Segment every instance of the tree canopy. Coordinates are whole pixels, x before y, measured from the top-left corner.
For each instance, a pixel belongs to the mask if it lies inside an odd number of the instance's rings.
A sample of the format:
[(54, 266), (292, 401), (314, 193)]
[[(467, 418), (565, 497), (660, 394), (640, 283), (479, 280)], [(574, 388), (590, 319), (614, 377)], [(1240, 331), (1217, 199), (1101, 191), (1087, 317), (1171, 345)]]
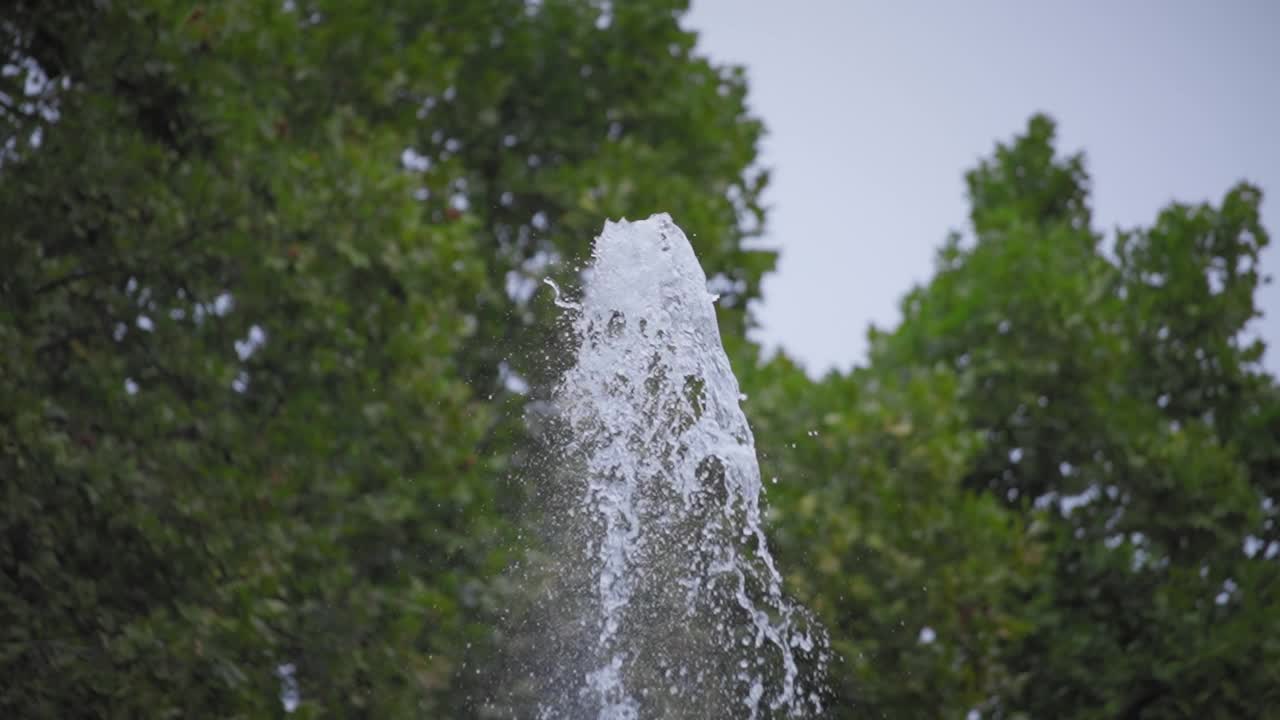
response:
[(744, 72), (708, 62), (681, 23), (684, 1), (476, 0), (10, 3), (0, 14), (0, 449), (0, 715), (7, 717), (507, 717), (497, 659), (515, 642), (496, 620), (523, 590), (502, 573), (522, 552), (518, 471), (528, 451), (522, 412), (564, 363), (550, 351), (562, 330), (541, 279), (573, 280), (603, 219), (669, 211), (690, 235), (720, 300), (721, 330), (739, 373), (767, 481), (771, 537), (791, 591), (825, 621), (838, 656), (830, 673), (834, 717), (1261, 717), (1279, 703), (1280, 389), (1260, 364), (1264, 346), (1250, 335), (1264, 245), (1260, 189), (1241, 183), (1212, 205), (1170, 205), (1148, 226), (1105, 236), (1092, 226), (1085, 157), (1058, 152), (1053, 121), (1041, 115), (967, 174), (971, 227), (942, 244), (933, 279), (905, 295), (899, 327), (874, 331), (866, 366), (814, 380), (784, 354), (763, 359), (746, 332), (775, 252), (759, 248), (767, 171), (756, 162), (763, 125), (747, 111)]
[(1259, 282), (1258, 255), (1269, 239), (1259, 219), (1260, 190), (1245, 183), (1230, 189), (1218, 205), (1171, 205), (1148, 227), (1119, 232), (1109, 247), (1091, 225), (1084, 157), (1058, 155), (1052, 120), (1037, 115), (1020, 135), (966, 175), (971, 207), (970, 236), (952, 235), (939, 251), (934, 279), (904, 297), (902, 324), (890, 331), (873, 331), (867, 367), (812, 383), (783, 357), (768, 363), (748, 379), (771, 473), (784, 479), (772, 499), (798, 586), (838, 633), (850, 671), (838, 676), (851, 712), (910, 718), (922, 707), (957, 713), (972, 707), (984, 717), (1259, 717), (1275, 701), (1280, 645), (1266, 629), (1279, 624), (1275, 480), (1280, 424), (1276, 381), (1261, 368), (1262, 344), (1247, 333)]

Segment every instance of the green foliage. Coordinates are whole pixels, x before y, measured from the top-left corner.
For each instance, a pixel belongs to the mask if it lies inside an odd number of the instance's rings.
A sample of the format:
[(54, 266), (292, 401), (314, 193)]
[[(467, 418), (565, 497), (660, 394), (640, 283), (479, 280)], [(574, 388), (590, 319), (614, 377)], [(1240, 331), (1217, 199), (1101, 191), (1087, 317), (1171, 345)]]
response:
[(0, 716), (264, 716), (280, 714), (284, 665), (301, 692), (297, 714), (382, 717), (457, 716), (478, 712), (498, 595), (492, 586), (510, 536), (503, 510), (516, 426), (507, 418), (500, 360), (540, 341), (546, 309), (510, 287), (583, 254), (602, 217), (669, 208), (700, 228), (699, 250), (730, 281), (739, 326), (773, 255), (740, 248), (759, 223), (762, 177), (747, 178), (761, 127), (744, 113), (744, 79), (693, 55), (693, 37), (676, 24), (682, 3), (545, 2), (536, 8), (518, 0), (399, 2), (81, 2), (9, 4), (0, 20), (8, 68), (0, 81), (0, 258), (0, 415)]
[[(279, 707), (277, 667), (289, 662), (308, 691), (303, 710), (342, 706), (379, 716), (436, 708), (470, 632), (460, 590), (485, 568), (493, 522), (477, 511), (487, 492), (470, 451), (487, 423), (451, 359), (469, 331), (459, 305), (482, 284), (483, 265), (464, 226), (433, 226), (422, 220), (410, 178), (391, 166), (413, 117), (378, 122), (355, 107), (378, 99), (355, 83), (337, 88), (331, 106), (290, 102), (288, 75), (334, 57), (353, 37), (310, 35), (287, 13), (247, 7), (204, 12), (183, 6), (107, 11), (86, 5), (57, 18), (34, 14), (17, 40), (52, 78), (45, 96), (57, 109), (57, 122), (43, 122), (43, 141), (5, 162), (0, 214), (4, 219), (3, 423), (5, 657), (4, 713), (17, 716), (271, 714)], [(27, 133), (37, 119), (11, 114), (13, 134)]]
[(1026, 621), (1003, 600), (1026, 586), (1043, 550), (1026, 533), (1024, 521), (992, 498), (965, 490), (962, 480), (982, 444), (959, 401), (964, 392), (961, 376), (943, 369), (906, 378), (872, 375), (864, 369), (845, 377), (831, 375), (815, 384), (783, 357), (743, 373), (747, 411), (753, 419), (771, 506), (771, 528), (790, 589), (825, 620), (840, 658), (829, 672), (837, 711), (855, 718), (870, 714), (911, 717), (921, 708), (968, 708), (1012, 682), (1002, 654), (1026, 631)]
[[(1277, 385), (1260, 367), (1261, 342), (1247, 340), (1247, 322), (1257, 316), (1258, 256), (1268, 237), (1259, 220), (1260, 191), (1246, 184), (1234, 188), (1218, 206), (1171, 206), (1150, 229), (1123, 232), (1110, 254), (1090, 227), (1083, 157), (1056, 157), (1052, 122), (1036, 116), (1025, 133), (968, 174), (974, 241), (952, 236), (940, 251), (934, 280), (906, 295), (901, 325), (890, 333), (873, 332), (869, 367), (812, 383), (780, 359), (746, 376), (762, 444), (783, 483), (771, 496), (795, 586), (826, 618), (851, 670), (834, 678), (853, 716), (917, 717), (922, 707), (958, 717), (973, 707), (985, 717), (1261, 717), (1275, 704), (1280, 645), (1265, 629), (1280, 626), (1276, 552)], [(797, 437), (796, 427), (816, 429), (814, 438)], [(931, 643), (916, 634), (927, 625)]]
[(455, 717), (494, 714), (495, 655), (520, 641), (494, 631), (516, 588), (497, 580), (514, 547), (512, 474), (524, 460), (520, 409), (557, 370), (555, 313), (537, 281), (576, 273), (603, 218), (668, 210), (688, 229), (719, 294), (724, 338), (736, 360), (768, 483), (773, 538), (791, 590), (824, 618), (840, 656), (830, 675), (834, 716), (951, 717), (1262, 717), (1280, 702), (1280, 582), (1280, 387), (1261, 368), (1262, 343), (1248, 340), (1264, 245), (1259, 189), (1240, 184), (1215, 205), (1173, 206), (1110, 245), (1092, 229), (1084, 157), (1057, 155), (1052, 121), (1042, 117), (968, 174), (973, 238), (951, 237), (939, 252), (936, 277), (905, 297), (900, 327), (873, 335), (869, 366), (814, 381), (783, 356), (761, 363), (744, 333), (773, 253), (745, 247), (762, 228), (765, 173), (754, 166), (762, 126), (745, 111), (745, 78), (700, 58), (679, 22), (683, 1), (496, 0), (404, 2), (103, 3), (10, 3), (0, 16), (6, 68), (0, 77), (0, 716), (281, 716), (281, 690), (297, 684), (300, 716)]

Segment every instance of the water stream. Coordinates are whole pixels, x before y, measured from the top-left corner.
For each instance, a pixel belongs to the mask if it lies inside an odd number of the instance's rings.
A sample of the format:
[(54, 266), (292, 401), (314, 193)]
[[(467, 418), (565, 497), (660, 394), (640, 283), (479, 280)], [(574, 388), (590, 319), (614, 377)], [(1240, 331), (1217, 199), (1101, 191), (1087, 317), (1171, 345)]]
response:
[(549, 520), (557, 524), (554, 622), (547, 643), (556, 649), (559, 676), (541, 698), (541, 717), (613, 720), (659, 717), (736, 718), (820, 716), (823, 675), (829, 652), (824, 632), (802, 608), (787, 599), (763, 529), (761, 480), (751, 430), (741, 409), (739, 388), (721, 343), (714, 306), (704, 273), (685, 234), (663, 213), (643, 221), (608, 223), (596, 241), (580, 298), (574, 303), (557, 295), (557, 304), (567, 313), (578, 346), (575, 361), (554, 389), (553, 402), (561, 422), (556, 469), (546, 481), (558, 483), (564, 500)]

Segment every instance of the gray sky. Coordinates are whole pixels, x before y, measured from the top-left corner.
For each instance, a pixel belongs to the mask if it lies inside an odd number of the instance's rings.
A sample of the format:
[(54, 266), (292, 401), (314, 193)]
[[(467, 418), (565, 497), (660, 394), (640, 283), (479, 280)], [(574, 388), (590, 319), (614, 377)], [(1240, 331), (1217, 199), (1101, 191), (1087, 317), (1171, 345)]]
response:
[[(1030, 114), (1044, 110), (1059, 122), (1060, 150), (1087, 152), (1096, 225), (1103, 230), (1149, 224), (1168, 201), (1217, 201), (1234, 182), (1247, 178), (1268, 193), (1262, 210), (1274, 244), (1264, 253), (1263, 272), (1280, 275), (1280, 0), (1247, 0), (1142, 2), (974, 0), (963, 2), (816, 0), (694, 0), (686, 25), (701, 32), (701, 49), (715, 60), (747, 66), (753, 108), (769, 127), (762, 160), (774, 169), (768, 242), (783, 251), (779, 270), (764, 285), (761, 340), (784, 347), (813, 371), (865, 362), (865, 327), (896, 325), (898, 300), (913, 285), (931, 277), (934, 251), (950, 228), (963, 228), (967, 211), (961, 174), (1002, 140), (1023, 129)], [(1259, 304), (1267, 316), (1253, 326), (1269, 344), (1267, 368), (1280, 371), (1280, 285), (1263, 289)]]

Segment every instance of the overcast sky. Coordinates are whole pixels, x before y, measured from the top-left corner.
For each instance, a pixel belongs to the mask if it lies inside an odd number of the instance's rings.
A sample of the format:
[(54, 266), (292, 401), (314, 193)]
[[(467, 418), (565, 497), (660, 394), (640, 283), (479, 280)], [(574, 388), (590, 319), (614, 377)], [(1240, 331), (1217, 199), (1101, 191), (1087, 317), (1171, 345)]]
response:
[[(1149, 0), (1142, 2), (988, 0), (940, 2), (825, 0), (694, 0), (686, 25), (701, 32), (701, 50), (717, 61), (747, 66), (752, 107), (769, 128), (762, 161), (774, 169), (768, 242), (782, 251), (780, 268), (764, 285), (761, 340), (782, 346), (812, 371), (864, 363), (866, 326), (890, 327), (898, 321), (897, 301), (910, 287), (931, 277), (934, 251), (950, 228), (963, 228), (966, 214), (962, 173), (1040, 110), (1058, 119), (1061, 151), (1085, 150), (1093, 180), (1095, 220), (1099, 230), (1148, 224), (1168, 201), (1216, 201), (1240, 178), (1255, 182), (1269, 195), (1262, 209), (1274, 242), (1264, 255), (1263, 272), (1280, 274), (1280, 0)], [(1268, 316), (1254, 325), (1271, 347), (1265, 365), (1280, 371), (1280, 285), (1263, 289), (1259, 303)]]

